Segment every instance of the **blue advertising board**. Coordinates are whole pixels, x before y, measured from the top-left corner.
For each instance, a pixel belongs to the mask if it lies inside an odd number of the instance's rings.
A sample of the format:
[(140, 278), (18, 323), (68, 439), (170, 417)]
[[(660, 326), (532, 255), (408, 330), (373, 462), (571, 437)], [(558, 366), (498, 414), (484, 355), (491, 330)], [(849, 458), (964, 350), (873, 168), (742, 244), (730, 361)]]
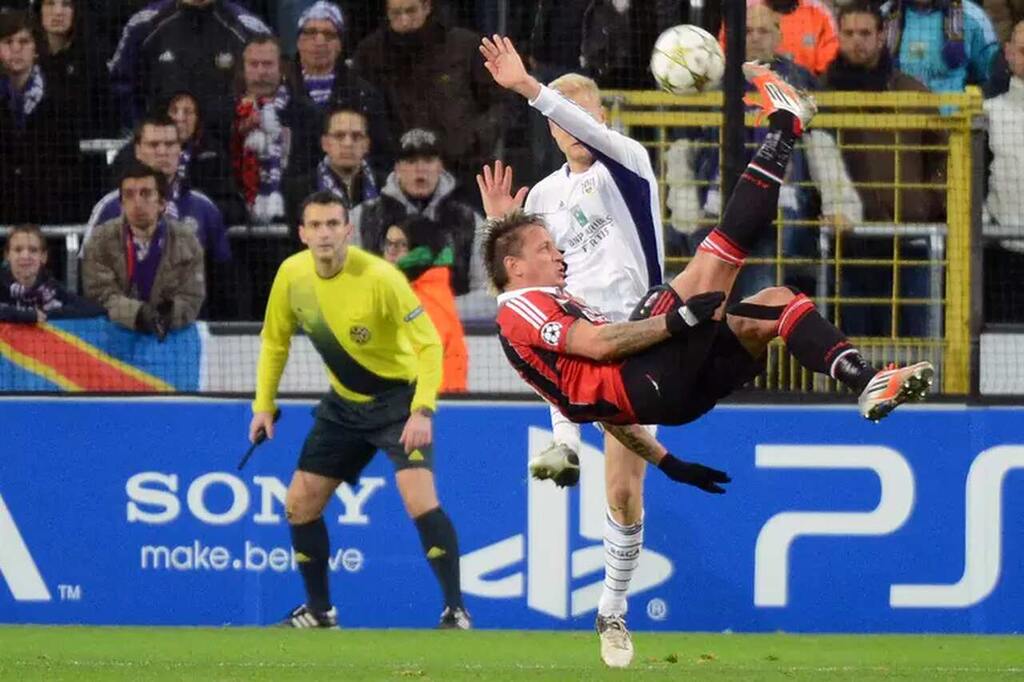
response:
[[(866, 423), (849, 407), (723, 406), (687, 427), (662, 429), (659, 436), (676, 455), (727, 470), (734, 477), (726, 496), (713, 496), (673, 483), (653, 469), (647, 479), (645, 550), (630, 599), (630, 625), (641, 630), (1006, 633), (1024, 631), (1024, 409), (939, 406), (901, 410), (880, 424)], [(309, 404), (285, 404), (276, 439), (261, 447), (243, 472), (234, 468), (247, 443), (248, 404), (240, 401), (52, 399), (0, 401), (0, 622), (175, 625), (262, 624), (273, 622), (303, 599), (283, 510), (285, 490), (312, 416)], [(463, 587), (476, 625), (487, 628), (589, 628), (592, 624), (603, 575), (603, 471), (597, 430), (585, 429), (581, 484), (571, 491), (527, 479), (526, 461), (550, 441), (547, 409), (538, 404), (458, 403), (444, 405), (436, 419), (436, 469), (441, 500), (460, 533)], [(441, 599), (413, 526), (405, 516), (388, 460), (378, 456), (355, 487), (342, 486), (325, 513), (332, 542), (332, 596), (347, 627), (429, 627), (437, 621)]]

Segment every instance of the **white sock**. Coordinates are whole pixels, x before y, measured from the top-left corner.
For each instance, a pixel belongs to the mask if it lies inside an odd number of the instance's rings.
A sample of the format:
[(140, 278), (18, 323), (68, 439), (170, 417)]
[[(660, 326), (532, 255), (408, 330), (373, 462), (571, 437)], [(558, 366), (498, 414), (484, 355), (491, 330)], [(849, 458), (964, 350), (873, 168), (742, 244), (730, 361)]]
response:
[(609, 510), (606, 514), (604, 536), (605, 558), (605, 579), (598, 606), (598, 613), (603, 616), (625, 615), (627, 611), (627, 593), (631, 579), (638, 565), (643, 543), (643, 517), (635, 524), (626, 527), (615, 522)]
[(566, 417), (554, 406), (550, 406), (553, 435), (553, 442), (568, 446), (574, 453), (579, 453), (581, 444), (580, 425), (573, 423)]

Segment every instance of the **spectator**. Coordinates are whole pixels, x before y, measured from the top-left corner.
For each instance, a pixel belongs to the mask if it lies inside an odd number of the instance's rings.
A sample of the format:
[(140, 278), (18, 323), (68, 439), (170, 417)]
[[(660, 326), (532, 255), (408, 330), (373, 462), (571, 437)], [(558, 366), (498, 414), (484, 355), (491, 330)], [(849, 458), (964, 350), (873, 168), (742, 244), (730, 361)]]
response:
[(908, 0), (897, 3), (890, 19), (892, 44), (889, 52), (897, 56), (898, 68), (908, 75), (917, 79), (930, 90), (936, 92), (960, 92), (969, 83), (984, 85), (989, 78), (993, 59), (998, 50), (998, 45), (991, 22), (979, 6), (969, 0)]
[(198, 100), (191, 92), (184, 90), (172, 94), (163, 110), (175, 123), (181, 143), (181, 151), (177, 174), (177, 183), (200, 191), (210, 197), (220, 209), (226, 222), (233, 224), (244, 223), (247, 219), (246, 208), (232, 176), (231, 168), (223, 142), (209, 132), (204, 122), (205, 117)]
[(105, 307), (111, 320), (127, 328), (154, 335), (161, 341), (170, 331), (195, 322), (205, 296), (202, 249), (192, 230), (177, 221), (163, 216), (169, 191), (165, 173), (137, 163), (126, 169), (119, 184), (123, 215), (99, 225), (85, 246), (83, 277), (85, 295)]
[(306, 196), (317, 191), (330, 191), (338, 197), (349, 212), (358, 204), (379, 197), (381, 182), (366, 160), (370, 145), (366, 117), (362, 112), (343, 107), (332, 109), (325, 117), (320, 143), (325, 155), (317, 167), (313, 177), (303, 177), (287, 193), (289, 201), (289, 224), (297, 224), (300, 218), (299, 209)]
[(432, 132), (414, 128), (402, 136), (398, 160), (379, 197), (361, 204), (352, 211), (352, 219), (359, 242), (372, 250), (382, 243), (388, 227), (400, 223), (406, 216), (419, 215), (429, 218), (441, 226), (453, 254), (452, 287), (456, 295), (466, 294), (482, 281), (479, 258), (474, 245), (477, 229), (482, 226), (482, 218), (468, 205), (454, 198), (452, 194), (456, 186), (455, 178), (445, 171), (441, 158), (440, 146), (437, 136)]
[(1018, 21), (1024, 20), (1024, 0), (982, 0), (982, 6), (993, 25), (997, 38), (1002, 43), (1011, 42), (1013, 30)]
[[(919, 151), (920, 146), (942, 146), (944, 141), (938, 134), (927, 131), (902, 131), (897, 133), (881, 130), (844, 130), (841, 140), (842, 154), (848, 173), (858, 188), (865, 220), (883, 223), (932, 223), (945, 221), (944, 193), (940, 190), (897, 188), (897, 184), (941, 184), (944, 180), (946, 161), (943, 154)], [(882, 18), (878, 10), (868, 5), (855, 3), (843, 9), (840, 15), (840, 53), (826, 75), (824, 88), (832, 90), (871, 92), (896, 91), (925, 92), (926, 87), (897, 68), (887, 48)], [(891, 277), (879, 276), (880, 268), (847, 266), (842, 269), (841, 295), (888, 297), (892, 295)], [(869, 335), (886, 336), (891, 333), (890, 319), (868, 305), (843, 305), (841, 322), (851, 336)], [(887, 234), (876, 237), (844, 237), (842, 254), (849, 258), (893, 260), (895, 239)], [(901, 297), (923, 298), (928, 296), (928, 269), (903, 266), (900, 273)], [(927, 335), (928, 315), (925, 307), (903, 305), (901, 313), (901, 335), (922, 336)], [(899, 253), (901, 259), (928, 259), (929, 255), (923, 240), (901, 239)]]
[[(1024, 0), (984, 0), (982, 5), (993, 25), (999, 43), (1006, 43), (1010, 40), (1012, 31), (1017, 22), (1024, 20)], [(1012, 75), (1003, 51), (998, 49), (992, 61), (989, 77), (983, 87), (984, 97), (991, 98), (1007, 92)]]
[(40, 50), (40, 64), (52, 87), (65, 99), (80, 102), (82, 109), (79, 115), (82, 136), (91, 138), (108, 136), (115, 130), (106, 66), (101, 53), (90, 39), (92, 23), (87, 16), (87, 8), (82, 0), (42, 0), (37, 6), (39, 22), (45, 37)]
[(81, 198), (77, 195), (79, 154), (77, 121), (79, 112), (50, 87), (46, 76), (37, 62), (39, 44), (30, 15), (23, 12), (0, 13), (0, 223), (54, 223), (74, 219), (82, 211)]
[(313, 104), (301, 97), (292, 97), (282, 78), (280, 46), (274, 37), (260, 37), (252, 40), (244, 49), (242, 74), (243, 90), (235, 105), (231, 126), (230, 151), (234, 174), (244, 196), (250, 219), (256, 223), (265, 224), (285, 217), (285, 207), (282, 190), (283, 183), (291, 178), (308, 174), (315, 168), (318, 151), (316, 134), (321, 128), (321, 115)]
[(4, 252), (4, 262), (0, 270), (0, 322), (31, 323), (41, 323), (51, 319), (95, 317), (105, 315), (105, 311), (100, 307), (71, 293), (45, 270), (48, 256), (47, 244), (41, 231), (36, 225), (21, 225), (13, 228), (8, 236)]
[(803, 67), (817, 76), (823, 73), (836, 56), (838, 49), (835, 21), (831, 11), (817, 0), (747, 0), (748, 10), (758, 4), (764, 4), (780, 15), (781, 40), (777, 50), (780, 55)]
[(392, 122), (383, 97), (376, 88), (358, 75), (341, 57), (345, 33), (345, 22), (340, 9), (332, 3), (321, 0), (307, 9), (299, 20), (298, 59), (290, 65), (286, 80), (294, 86), (293, 94), (307, 96), (324, 111), (341, 105), (363, 112), (370, 125), (371, 147), (370, 163), (379, 173), (393, 164)]
[(91, 39), (95, 43), (98, 50), (108, 59), (115, 51), (125, 27), (130, 18), (155, 0), (87, 0), (95, 20), (94, 25), (96, 30)]
[(379, 249), (385, 259), (397, 266), (406, 276), (441, 338), (443, 350), (443, 378), (440, 391), (444, 393), (463, 392), (467, 391), (468, 356), (463, 329), (451, 284), (451, 272), (453, 260), (451, 247), (447, 245), (444, 233), (440, 226), (429, 219), (419, 216), (410, 216), (397, 225), (389, 226)]
[(504, 97), (484, 68), (478, 49), (480, 41), (479, 35), (465, 29), (448, 27), (432, 13), (431, 0), (386, 0), (388, 24), (368, 36), (357, 48), (354, 59), (357, 71), (383, 93), (390, 109), (397, 117), (400, 130), (422, 128), (436, 131), (444, 141), (443, 155), (464, 187), (472, 187), (477, 169), (493, 158), (496, 145), (504, 124)]
[(116, 51), (109, 64), (114, 95), (118, 102), (124, 127), (131, 127), (150, 108), (173, 92), (186, 89), (196, 94), (203, 110), (211, 114), (219, 111), (224, 94), (230, 92), (237, 65), (246, 44), (255, 36), (269, 36), (270, 31), (263, 21), (238, 4), (229, 0), (157, 0), (130, 18)]
[(580, 71), (580, 48), (583, 37), (584, 17), (593, 0), (539, 0), (529, 44), (529, 63), (531, 71), (542, 82), (548, 82), (568, 72)]
[(1001, 237), (1003, 241), (987, 238), (984, 248), (984, 300), (985, 320), (991, 322), (1024, 322), (1024, 296), (1020, 282), (1024, 273), (1024, 147), (1021, 143), (1024, 132), (1024, 21), (1016, 25), (1004, 52), (1013, 75), (1007, 93), (985, 101), (984, 107), (989, 119), (989, 146), (992, 156), (985, 207), (991, 223), (1001, 227), (998, 232), (986, 226), (986, 231)]
[(632, 35), (630, 29), (631, 0), (539, 0), (535, 15), (529, 50), (531, 70), (541, 82), (550, 81), (568, 72), (584, 72), (605, 87), (629, 85)]
[[(181, 148), (178, 129), (173, 120), (162, 114), (148, 117), (142, 120), (134, 132), (134, 160), (161, 172), (168, 187), (165, 215), (192, 231), (207, 254), (217, 263), (226, 263), (232, 258), (226, 230), (220, 210), (208, 196), (190, 187), (187, 180), (179, 175)], [(119, 189), (110, 192), (97, 203), (92, 212), (83, 243), (87, 243), (93, 237), (97, 227), (122, 215), (121, 193)]]
[[(580, 71), (580, 48), (583, 38), (583, 22), (590, 0), (538, 0), (530, 36), (527, 61), (531, 74), (541, 83), (548, 83), (566, 73)], [(527, 171), (519, 178), (533, 184), (546, 176), (551, 169), (564, 164), (564, 156), (555, 143), (545, 117), (526, 105), (523, 116), (526, 120), (528, 142), (523, 161), (514, 165)]]
[[(750, 255), (762, 258), (774, 258), (778, 252), (792, 258), (812, 258), (817, 256), (817, 231), (807, 225), (822, 215), (827, 222), (839, 221), (850, 222), (861, 219), (860, 202), (847, 174), (842, 171), (842, 161), (834, 140), (828, 133), (815, 129), (805, 134), (805, 144), (795, 150), (780, 192), (779, 207), (783, 229), (767, 231)], [(692, 196), (685, 200), (678, 196), (683, 190), (698, 194), (688, 177), (679, 177), (683, 170), (670, 154), (669, 168), (674, 178), (669, 203), (673, 208), (673, 225), (692, 229), (702, 217), (709, 223), (717, 222), (721, 212), (719, 149), (717, 145), (720, 132), (717, 128), (707, 131), (693, 164), (698, 178), (707, 188), (703, 201), (703, 214), (698, 216), (693, 208), (697, 205)], [(816, 79), (808, 70), (777, 52), (781, 41), (780, 16), (766, 5), (754, 5), (748, 9), (746, 33), (746, 59), (762, 61), (796, 87), (809, 90), (816, 88)], [(734, 289), (739, 297), (781, 283), (812, 290), (815, 283), (805, 268), (786, 266), (784, 271), (773, 264), (754, 264), (744, 268)], [(750, 156), (763, 142), (768, 130), (759, 127), (746, 129), (746, 147)], [(709, 226), (689, 233), (689, 250), (692, 254), (710, 230)]]

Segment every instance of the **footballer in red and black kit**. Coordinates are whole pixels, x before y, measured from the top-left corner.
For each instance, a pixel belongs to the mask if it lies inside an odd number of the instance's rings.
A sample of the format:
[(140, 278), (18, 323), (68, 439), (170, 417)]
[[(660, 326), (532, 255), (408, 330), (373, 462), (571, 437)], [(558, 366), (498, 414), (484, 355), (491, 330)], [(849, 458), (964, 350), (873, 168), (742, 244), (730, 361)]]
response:
[(497, 319), (503, 348), (511, 364), (528, 384), (574, 422), (600, 422), (626, 447), (662, 468), (664, 448), (641, 430), (619, 428), (639, 424), (684, 424), (700, 417), (725, 396), (742, 387), (763, 370), (769, 344), (779, 337), (804, 368), (829, 376), (859, 393), (861, 415), (876, 422), (906, 400), (924, 398), (935, 371), (928, 362), (879, 370), (871, 366), (836, 326), (823, 317), (808, 297), (788, 287), (769, 287), (738, 301), (725, 302), (750, 249), (776, 216), (779, 192), (793, 148), (816, 110), (813, 100), (762, 65), (748, 62), (743, 70), (759, 92), (770, 131), (742, 175), (725, 209), (720, 225), (709, 234), (685, 269), (667, 285), (653, 286), (641, 300), (628, 321), (614, 323), (565, 292), (565, 263), (542, 216), (515, 211), (492, 223), (484, 242), (484, 258), (493, 286), (501, 292)]
[(596, 325), (603, 325), (609, 321), (601, 314), (559, 288), (543, 287), (512, 291), (500, 295), (497, 319), (502, 347), (511, 364), (532, 387), (573, 421), (579, 423), (606, 421), (610, 423), (638, 423), (626, 390), (621, 371), (622, 362), (598, 362), (587, 358), (566, 353), (566, 340), (572, 326), (579, 318)]
[[(599, 421), (611, 424), (685, 424), (709, 411), (719, 399), (756, 377), (764, 368), (764, 358), (751, 357), (726, 324), (708, 320), (682, 336), (671, 338), (620, 360), (602, 362), (566, 353), (566, 341), (573, 323), (581, 319), (598, 326), (609, 323), (602, 314), (559, 288), (544, 287), (518, 290), (499, 296), (498, 322), (503, 350), (516, 371), (547, 400), (561, 409), (573, 422), (584, 423)], [(636, 320), (660, 314), (678, 314), (684, 303), (669, 286), (655, 287), (639, 304), (630, 319)], [(711, 294), (695, 297), (690, 309), (703, 302), (708, 318), (725, 296)]]

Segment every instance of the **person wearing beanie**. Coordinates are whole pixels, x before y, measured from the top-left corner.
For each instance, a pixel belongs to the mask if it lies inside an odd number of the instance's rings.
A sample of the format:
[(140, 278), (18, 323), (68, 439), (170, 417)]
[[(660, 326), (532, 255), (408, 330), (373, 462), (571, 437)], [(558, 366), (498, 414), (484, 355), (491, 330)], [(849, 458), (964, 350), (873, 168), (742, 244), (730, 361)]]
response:
[(298, 19), (298, 54), (285, 68), (286, 78), (295, 96), (307, 98), (324, 111), (343, 107), (362, 112), (369, 125), (371, 148), (368, 161), (376, 172), (384, 173), (394, 161), (393, 118), (380, 91), (351, 68), (343, 57), (346, 45), (347, 29), (345, 16), (336, 4), (323, 0), (319, 0), (306, 9)]
[(446, 170), (442, 155), (443, 144), (440, 137), (432, 131), (421, 129), (411, 129), (402, 136), (394, 171), (389, 174), (379, 197), (363, 203), (353, 209), (351, 219), (356, 231), (353, 239), (371, 249), (381, 244), (388, 227), (401, 222), (408, 215), (422, 215), (439, 223), (452, 249), (452, 287), (456, 295), (460, 296), (483, 288), (482, 263), (475, 247), (476, 235), (484, 221), (470, 205), (457, 199), (454, 194), (457, 188), (455, 177)]

